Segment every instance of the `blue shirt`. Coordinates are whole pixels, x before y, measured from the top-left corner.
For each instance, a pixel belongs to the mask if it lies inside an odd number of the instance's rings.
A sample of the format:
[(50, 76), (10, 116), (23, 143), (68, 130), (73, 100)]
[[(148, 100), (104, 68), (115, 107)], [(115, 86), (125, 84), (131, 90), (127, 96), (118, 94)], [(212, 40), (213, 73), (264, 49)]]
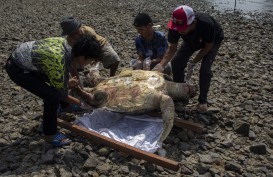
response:
[(145, 60), (145, 58), (149, 57), (152, 59), (158, 58), (162, 58), (168, 47), (168, 45), (164, 32), (154, 31), (154, 38), (150, 41), (146, 41), (140, 36), (142, 35), (138, 35), (135, 40), (136, 49), (138, 54), (143, 56)]

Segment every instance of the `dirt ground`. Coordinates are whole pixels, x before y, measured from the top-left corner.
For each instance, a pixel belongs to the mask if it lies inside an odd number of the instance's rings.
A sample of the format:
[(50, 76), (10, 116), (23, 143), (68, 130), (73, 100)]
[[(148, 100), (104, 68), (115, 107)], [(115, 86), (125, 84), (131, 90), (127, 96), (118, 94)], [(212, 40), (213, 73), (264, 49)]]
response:
[[(152, 0), (143, 1), (123, 0), (103, 0), (99, 1), (89, 0), (0, 0), (0, 19), (1, 23), (0, 34), (0, 65), (1, 69), (0, 92), (0, 176), (100, 176), (242, 176), (273, 176), (273, 157), (272, 153), (273, 143), (273, 78), (273, 13), (261, 14), (247, 14), (249, 18), (244, 18), (244, 14), (230, 12), (226, 13), (218, 12), (209, 4), (202, 1)], [(224, 29), (225, 38), (214, 63), (213, 68), (214, 75), (209, 93), (210, 109), (209, 114), (199, 114), (193, 111), (197, 102), (197, 98), (192, 99), (186, 106), (177, 105), (177, 113), (179, 117), (206, 125), (206, 131), (202, 133), (196, 133), (187, 130), (174, 128), (170, 135), (164, 143), (163, 147), (167, 152), (166, 157), (178, 161), (181, 165), (180, 169), (176, 172), (133, 158), (124, 156), (117, 151), (84, 139), (66, 131), (74, 140), (71, 145), (63, 148), (54, 148), (43, 141), (42, 137), (36, 130), (41, 121), (43, 101), (15, 85), (8, 77), (4, 69), (5, 62), (13, 49), (18, 43), (50, 37), (60, 36), (61, 30), (59, 23), (63, 16), (72, 15), (82, 20), (86, 24), (94, 27), (97, 33), (107, 38), (119, 55), (121, 59), (119, 70), (129, 66), (130, 59), (135, 57), (134, 37), (136, 36), (136, 31), (132, 25), (134, 17), (138, 12), (146, 12), (150, 14), (156, 25), (160, 25), (158, 30), (167, 32), (166, 25), (170, 18), (172, 10), (181, 3), (188, 4), (196, 10), (209, 13), (217, 19)], [(198, 65), (193, 77), (193, 83), (198, 84)]]

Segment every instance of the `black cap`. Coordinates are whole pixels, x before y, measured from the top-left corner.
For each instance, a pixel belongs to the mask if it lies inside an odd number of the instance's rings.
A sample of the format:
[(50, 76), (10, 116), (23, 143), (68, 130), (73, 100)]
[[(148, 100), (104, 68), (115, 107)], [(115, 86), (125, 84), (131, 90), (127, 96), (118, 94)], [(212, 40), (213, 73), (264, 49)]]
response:
[(135, 17), (133, 25), (136, 27), (147, 26), (150, 22), (152, 25), (152, 20), (150, 16), (148, 14), (144, 13), (140, 13)]
[(63, 17), (60, 23), (60, 25), (63, 31), (62, 34), (62, 36), (71, 34), (72, 33), (77, 30), (81, 26), (82, 22), (74, 17), (70, 16), (67, 16)]

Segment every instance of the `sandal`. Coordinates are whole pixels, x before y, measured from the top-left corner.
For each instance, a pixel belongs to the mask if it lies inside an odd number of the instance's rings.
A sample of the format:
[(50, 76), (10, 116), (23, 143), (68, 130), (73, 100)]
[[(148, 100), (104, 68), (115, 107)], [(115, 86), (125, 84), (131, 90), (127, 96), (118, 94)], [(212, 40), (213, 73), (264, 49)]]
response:
[(57, 133), (54, 137), (52, 141), (49, 143), (55, 147), (59, 147), (70, 144), (72, 141), (65, 136), (65, 135), (61, 133)]

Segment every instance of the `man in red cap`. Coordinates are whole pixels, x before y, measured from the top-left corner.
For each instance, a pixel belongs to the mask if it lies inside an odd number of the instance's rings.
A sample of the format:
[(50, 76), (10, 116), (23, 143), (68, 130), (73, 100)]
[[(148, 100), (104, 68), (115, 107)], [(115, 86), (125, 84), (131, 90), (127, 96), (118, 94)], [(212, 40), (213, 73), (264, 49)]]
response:
[[(200, 13), (195, 13), (191, 7), (184, 5), (178, 7), (173, 11), (172, 18), (167, 25), (169, 30), (168, 33), (168, 37), (169, 47), (160, 63), (153, 69), (162, 72), (167, 63), (171, 60), (173, 74), (173, 78), (174, 82), (182, 83), (186, 81), (189, 81), (191, 73), (192, 73), (195, 65), (201, 60), (201, 66), (200, 70), (199, 79), (200, 94), (198, 99), (199, 103), (197, 106), (197, 110), (200, 112), (207, 112), (207, 95), (209, 90), (212, 74), (211, 67), (214, 60), (217, 54), (219, 48), (224, 37), (223, 31), (221, 27), (214, 18), (206, 14)], [(196, 50), (200, 50), (199, 51), (192, 61), (189, 61), (190, 58)], [(183, 39), (183, 43), (177, 51), (178, 46), (178, 42), (181, 37)], [(188, 62), (188, 69), (187, 76), (185, 79), (184, 71), (187, 65)]]

